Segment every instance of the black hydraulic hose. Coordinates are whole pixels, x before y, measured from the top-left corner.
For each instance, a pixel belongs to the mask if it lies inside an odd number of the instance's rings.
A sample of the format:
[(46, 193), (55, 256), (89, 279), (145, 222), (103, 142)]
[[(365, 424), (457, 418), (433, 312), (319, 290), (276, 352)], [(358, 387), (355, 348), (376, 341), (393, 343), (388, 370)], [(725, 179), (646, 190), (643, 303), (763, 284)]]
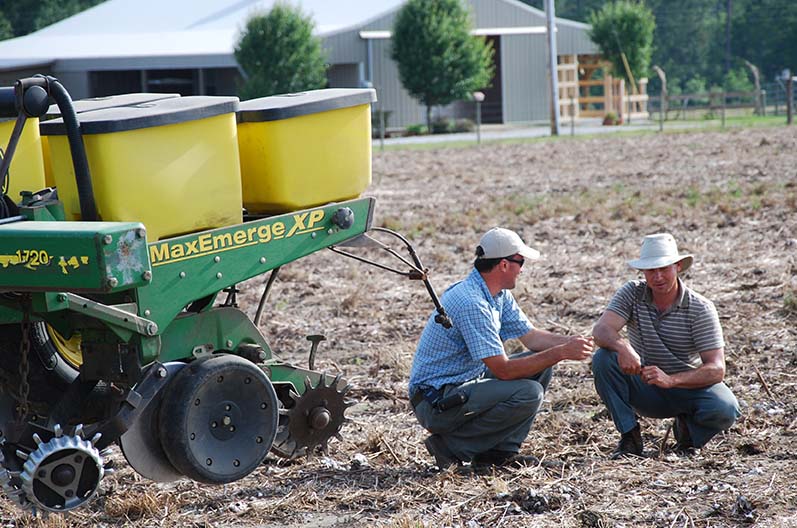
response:
[(17, 105), (16, 89), (12, 86), (10, 87), (0, 87), (0, 117), (13, 118), (17, 116), (19, 112)]
[(5, 194), (8, 189), (7, 181), (9, 168), (14, 155), (26, 121), (27, 117), (24, 113), (20, 113), (17, 118), (5, 152), (3, 153), (1, 162), (0, 163), (0, 186)]
[(80, 128), (71, 98), (66, 90), (56, 78), (47, 77), (50, 96), (55, 100), (64, 121), (74, 167), (79, 200), (82, 220), (87, 221), (97, 221), (98, 217), (88, 162)]
[(279, 273), (280, 267), (275, 267), (269, 276), (264, 291), (262, 295), (253, 321), (256, 327), (259, 327), (260, 322), (265, 306), (266, 301), (271, 288)]

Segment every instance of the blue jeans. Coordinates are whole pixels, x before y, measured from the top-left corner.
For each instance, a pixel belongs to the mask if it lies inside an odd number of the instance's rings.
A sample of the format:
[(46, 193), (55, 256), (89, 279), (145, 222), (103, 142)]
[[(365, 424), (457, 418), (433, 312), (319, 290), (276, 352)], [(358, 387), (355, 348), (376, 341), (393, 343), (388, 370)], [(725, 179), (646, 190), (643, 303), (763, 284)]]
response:
[(699, 389), (687, 389), (679, 388), (665, 389), (644, 383), (638, 375), (627, 375), (620, 369), (615, 351), (599, 348), (592, 358), (592, 368), (596, 390), (606, 406), (618, 431), (625, 434), (637, 425), (636, 415), (654, 418), (665, 418), (683, 415), (695, 447), (702, 447), (716, 434), (731, 427), (741, 413), (737, 399), (723, 382)]
[[(552, 377), (552, 368), (548, 368), (532, 377), (514, 380), (497, 380), (489, 371), (482, 377), (457, 385), (445, 385), (444, 396), (458, 391), (468, 395), (466, 404), (442, 412), (436, 411), (425, 399), (413, 410), (420, 424), (431, 433), (439, 434), (450, 451), (460, 460), (469, 461), (476, 455), (492, 449), (516, 453), (528, 434)], [(512, 357), (519, 357), (529, 353), (524, 353)]]

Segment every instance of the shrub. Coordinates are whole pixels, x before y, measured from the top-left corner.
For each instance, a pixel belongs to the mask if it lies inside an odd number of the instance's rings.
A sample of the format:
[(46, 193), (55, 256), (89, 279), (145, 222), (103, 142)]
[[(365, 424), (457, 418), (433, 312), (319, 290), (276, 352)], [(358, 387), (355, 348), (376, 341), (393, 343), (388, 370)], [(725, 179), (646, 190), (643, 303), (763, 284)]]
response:
[(422, 124), (411, 124), (406, 129), (406, 136), (414, 136), (426, 134), (427, 132), (426, 126)]
[(472, 120), (465, 118), (459, 119), (454, 122), (452, 128), (452, 132), (460, 133), (465, 132), (471, 132), (475, 130), (475, 124)]
[(603, 121), (603, 125), (608, 126), (619, 124), (617, 114), (611, 111), (608, 111), (604, 116)]
[(434, 134), (438, 134), (449, 133), (452, 128), (452, 124), (449, 118), (442, 117), (438, 117), (432, 121), (431, 128), (431, 132)]

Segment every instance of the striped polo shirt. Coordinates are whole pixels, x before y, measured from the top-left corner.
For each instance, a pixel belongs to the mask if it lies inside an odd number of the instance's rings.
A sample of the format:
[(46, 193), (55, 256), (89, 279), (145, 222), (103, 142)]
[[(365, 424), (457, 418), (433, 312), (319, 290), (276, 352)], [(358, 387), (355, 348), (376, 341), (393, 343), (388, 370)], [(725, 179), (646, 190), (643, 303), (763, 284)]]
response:
[(657, 366), (665, 372), (671, 374), (697, 368), (702, 365), (700, 353), (725, 347), (723, 335), (716, 309), (712, 302), (684, 285), (678, 278), (679, 295), (675, 303), (664, 312), (660, 312), (653, 302), (652, 294), (645, 281), (637, 280), (628, 282), (617, 291), (607, 308), (621, 316), (626, 321), (630, 343), (640, 356), (643, 366)]

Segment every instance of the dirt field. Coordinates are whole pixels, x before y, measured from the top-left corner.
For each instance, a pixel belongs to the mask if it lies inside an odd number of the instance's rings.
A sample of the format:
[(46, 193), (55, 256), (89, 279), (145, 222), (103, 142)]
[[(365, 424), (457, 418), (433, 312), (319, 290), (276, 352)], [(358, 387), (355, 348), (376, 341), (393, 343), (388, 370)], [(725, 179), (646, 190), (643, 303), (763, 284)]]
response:
[[(636, 275), (624, 263), (637, 255), (642, 235), (668, 230), (697, 258), (685, 281), (716, 303), (726, 335), (727, 382), (740, 400), (744, 415), (729, 432), (716, 438), (696, 456), (673, 455), (670, 421), (642, 420), (647, 457), (640, 460), (607, 460), (618, 438), (596, 393), (587, 363), (560, 364), (542, 410), (522, 450), (543, 460), (539, 466), (469, 475), (434, 470), (421, 442), (426, 436), (411, 414), (405, 391), (415, 343), (432, 306), (422, 285), (324, 251), (285, 267), (272, 292), (263, 328), (278, 355), (305, 365), (309, 352), (308, 334), (325, 333), (316, 365), (349, 379), (353, 401), (340, 441), (331, 441), (329, 455), (289, 464), (272, 458), (246, 480), (220, 488), (189, 483), (155, 484), (140, 479), (117, 453), (119, 471), (104, 481), (100, 497), (84, 510), (40, 521), (18, 518), (7, 502), (3, 506), (4, 526), (303, 526), (478, 527), (483, 526), (636, 527), (797, 526), (797, 128), (765, 129), (548, 141), (451, 150), (405, 150), (374, 154), (374, 182), (367, 194), (377, 197), (376, 223), (408, 235), (431, 273), (438, 292), (468, 272), (479, 235), (494, 224), (513, 228), (544, 254), (544, 260), (524, 268), (515, 296), (538, 327), (565, 333), (588, 333), (616, 288)], [(253, 315), (263, 285), (262, 279), (246, 284), (241, 306)]]

